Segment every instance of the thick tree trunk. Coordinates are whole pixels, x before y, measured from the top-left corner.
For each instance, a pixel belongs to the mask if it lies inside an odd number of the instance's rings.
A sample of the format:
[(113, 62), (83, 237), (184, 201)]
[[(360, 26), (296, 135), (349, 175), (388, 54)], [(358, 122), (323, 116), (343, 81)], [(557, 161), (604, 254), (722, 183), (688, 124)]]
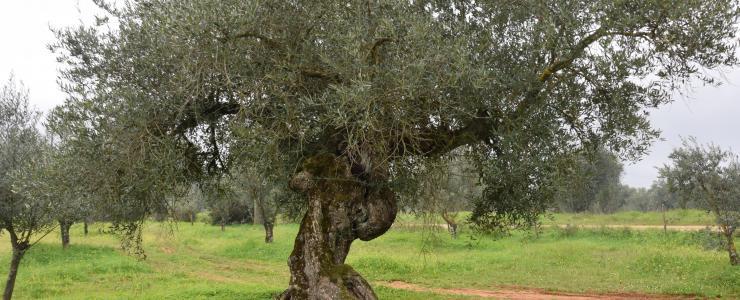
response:
[[(395, 195), (383, 184), (372, 184), (359, 180), (351, 174), (349, 164), (342, 158), (327, 154), (310, 158), (304, 163), (303, 170), (291, 179), (291, 187), (305, 193), (308, 203), (308, 209), (302, 221), (288, 264), (291, 271), (290, 287), (279, 297), (284, 299), (378, 299), (367, 281), (351, 267), (344, 263), (352, 242), (356, 239), (369, 241), (385, 233), (391, 227), (396, 215)], [(369, 181), (376, 183), (385, 183), (382, 178)]]
[(733, 235), (735, 229), (730, 226), (724, 225), (722, 229), (724, 235), (727, 241), (727, 249), (729, 256), (730, 260), (730, 264), (734, 266), (740, 265), (740, 258), (738, 255), (736, 247), (734, 243), (734, 239)]
[(265, 220), (263, 223), (263, 224), (265, 231), (265, 243), (272, 243), (273, 241), (273, 228), (274, 226), (272, 222)]
[(16, 278), (18, 271), (20, 262), (28, 248), (28, 244), (23, 244), (17, 245), (13, 244), (13, 251), (7, 280), (3, 296), (3, 300), (11, 300), (14, 289)]
[(70, 241), (70, 233), (69, 233), (72, 222), (64, 221), (59, 221), (60, 226), (61, 236), (62, 245), (64, 249), (68, 248)]

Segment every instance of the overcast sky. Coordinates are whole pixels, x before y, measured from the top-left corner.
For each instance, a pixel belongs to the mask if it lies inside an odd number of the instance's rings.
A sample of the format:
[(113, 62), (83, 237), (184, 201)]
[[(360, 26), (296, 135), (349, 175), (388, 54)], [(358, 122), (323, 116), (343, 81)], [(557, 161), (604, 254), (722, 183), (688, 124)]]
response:
[[(0, 78), (4, 83), (11, 71), (30, 89), (31, 102), (37, 107), (45, 111), (63, 102), (64, 96), (58, 88), (56, 82), (57, 62), (46, 46), (54, 40), (49, 27), (77, 25), (82, 20), (88, 22), (96, 11), (90, 0), (1, 0), (0, 5), (0, 40), (4, 42), (0, 49)], [(719, 88), (696, 86), (687, 97), (676, 96), (676, 101), (653, 112), (651, 118), (653, 125), (661, 130), (664, 141), (657, 141), (651, 149), (651, 153), (638, 162), (632, 163), (626, 161), (623, 183), (633, 186), (648, 187), (657, 176), (656, 166), (660, 166), (667, 162), (667, 157), (673, 147), (680, 145), (680, 137), (695, 136), (702, 143), (713, 142), (723, 147), (740, 151), (740, 70), (729, 70), (725, 73), (727, 82)]]

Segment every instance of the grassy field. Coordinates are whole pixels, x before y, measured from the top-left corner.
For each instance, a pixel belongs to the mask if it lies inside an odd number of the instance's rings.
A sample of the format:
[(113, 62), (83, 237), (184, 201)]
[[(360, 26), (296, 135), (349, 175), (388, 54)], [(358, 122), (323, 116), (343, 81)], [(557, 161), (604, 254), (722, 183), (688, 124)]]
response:
[[(661, 212), (648, 212), (627, 211), (610, 214), (578, 213), (553, 213), (542, 216), (542, 223), (546, 225), (627, 225), (663, 225), (663, 217)], [(705, 211), (692, 209), (680, 210), (670, 210), (666, 212), (666, 220), (668, 225), (697, 225), (706, 226), (715, 224), (715, 218), (710, 214)], [(411, 214), (403, 214), (398, 217), (397, 221), (398, 225), (409, 224), (445, 224), (444, 220), (438, 215), (424, 215), (420, 216)], [(469, 212), (462, 212), (458, 214), (457, 220), (462, 221), (469, 216)]]
[[(429, 287), (490, 289), (515, 286), (574, 292), (631, 292), (673, 294), (693, 294), (702, 297), (740, 298), (740, 268), (729, 266), (725, 252), (703, 250), (696, 233), (676, 232), (615, 230), (599, 229), (547, 229), (537, 237), (527, 232), (515, 232), (510, 236), (497, 238), (469, 235), (465, 232), (455, 241), (442, 231), (412, 229), (395, 229), (371, 242), (355, 242), (347, 262), (372, 282), (400, 280)], [(148, 259), (140, 261), (121, 252), (115, 237), (98, 232), (95, 225), (87, 237), (83, 236), (79, 225), (73, 227), (71, 248), (63, 250), (57, 241), (58, 235), (52, 234), (30, 251), (22, 263), (15, 295), (19, 299), (268, 299), (286, 288), (289, 277), (286, 263), (298, 225), (287, 224), (275, 227), (275, 244), (263, 244), (262, 226), (229, 226), (224, 233), (216, 226), (197, 223), (193, 226), (183, 223), (173, 226), (150, 223), (145, 232), (145, 247)], [(381, 299), (473, 299), (398, 290), (375, 285)], [(0, 237), (0, 266), (8, 266), (10, 251), (6, 233)]]
[[(663, 225), (663, 217), (661, 212), (647, 212), (627, 211), (610, 214), (593, 214), (589, 213), (573, 214), (559, 213), (543, 218), (544, 224), (556, 224), (563, 225), (567, 224), (576, 225)], [(666, 212), (666, 220), (668, 225), (715, 225), (715, 219), (712, 215), (702, 210), (670, 210)]]

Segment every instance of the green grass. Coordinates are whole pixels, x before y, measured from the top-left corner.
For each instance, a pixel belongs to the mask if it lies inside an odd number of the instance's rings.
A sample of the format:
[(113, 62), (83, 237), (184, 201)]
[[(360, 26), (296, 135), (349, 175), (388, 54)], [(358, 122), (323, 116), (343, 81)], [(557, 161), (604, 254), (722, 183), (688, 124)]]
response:
[[(543, 224), (550, 225), (564, 225), (568, 224), (575, 225), (663, 225), (663, 217), (661, 212), (657, 211), (649, 212), (627, 211), (610, 214), (580, 213), (555, 213), (544, 215), (542, 219)], [(706, 211), (693, 209), (677, 209), (666, 211), (666, 219), (668, 225), (697, 225), (706, 226), (715, 224), (715, 219), (712, 214), (707, 213)], [(445, 222), (439, 214), (428, 215), (401, 214), (397, 219), (398, 225), (433, 224), (444, 224)], [(457, 218), (458, 222), (462, 222), (471, 215), (469, 212), (460, 212)]]
[[(694, 294), (705, 297), (721, 296), (731, 298), (740, 296), (740, 268), (729, 266), (725, 252), (705, 251), (691, 233), (672, 232), (665, 236), (659, 231), (553, 229), (546, 229), (537, 239), (527, 232), (518, 232), (501, 239), (468, 235), (464, 232), (458, 240), (452, 240), (445, 232), (425, 229), (394, 230), (371, 242), (356, 241), (347, 261), (371, 282), (401, 280), (431, 287), (492, 289), (503, 286), (519, 286), (571, 292), (634, 292), (680, 294)], [(149, 258), (140, 261), (121, 252), (115, 237), (99, 233), (94, 225), (89, 236), (83, 237), (80, 225), (73, 227), (71, 248), (63, 250), (57, 241), (58, 235), (52, 234), (28, 253), (22, 263), (15, 293), (17, 299), (268, 299), (286, 288), (289, 277), (286, 263), (298, 225), (280, 225), (275, 228), (275, 244), (264, 245), (261, 226), (229, 226), (224, 233), (216, 226), (180, 223), (172, 232), (168, 226), (149, 224), (145, 233), (145, 249)], [(398, 290), (375, 285), (380, 299), (472, 299)], [(8, 266), (10, 251), (6, 234), (0, 237), (0, 266)]]
[[(544, 224), (558, 224), (562, 225), (566, 224), (577, 225), (663, 225), (663, 217), (661, 212), (647, 212), (628, 211), (611, 214), (603, 214), (581, 213), (574, 214), (560, 213), (552, 214), (551, 217), (543, 217)], [(668, 225), (715, 225), (715, 219), (711, 214), (701, 210), (670, 210), (666, 212), (666, 220)]]

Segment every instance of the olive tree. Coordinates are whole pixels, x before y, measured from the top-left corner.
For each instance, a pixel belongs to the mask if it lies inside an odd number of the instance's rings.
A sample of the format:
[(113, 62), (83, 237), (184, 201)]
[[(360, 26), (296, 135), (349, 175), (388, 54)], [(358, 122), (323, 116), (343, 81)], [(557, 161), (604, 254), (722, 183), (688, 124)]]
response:
[(622, 188), (620, 181), (623, 167), (617, 156), (603, 149), (599, 149), (590, 153), (577, 155), (568, 180), (564, 182), (563, 188), (558, 197), (558, 203), (561, 209), (568, 212), (583, 212), (591, 210), (603, 213), (611, 213), (617, 210), (624, 204), (624, 200), (621, 196)]
[(446, 224), (449, 232), (453, 238), (457, 238), (459, 222), (458, 213), (465, 210), (470, 210), (475, 200), (480, 197), (482, 188), (479, 184), (477, 175), (471, 163), (463, 158), (453, 153), (425, 165), (423, 170), (417, 176), (419, 180), (419, 186), (412, 195), (405, 195), (409, 199), (405, 201), (401, 200), (404, 207), (418, 214), (425, 215), (429, 214), (441, 217)]
[(62, 247), (66, 249), (70, 242), (70, 228), (76, 222), (82, 221), (91, 213), (89, 202), (79, 184), (79, 178), (85, 176), (77, 166), (78, 158), (63, 144), (59, 143), (59, 140), (48, 127), (46, 131), (48, 141), (44, 160), (38, 161), (36, 170), (29, 178), (25, 178), (21, 184), (24, 186), (26, 195), (36, 199), (47, 198), (53, 209), (52, 216), (59, 225)]
[(239, 180), (242, 188), (246, 190), (253, 203), (252, 209), (253, 211), (253, 216), (252, 220), (254, 224), (259, 224), (263, 226), (265, 231), (265, 243), (273, 243), (273, 229), (275, 224), (278, 211), (278, 204), (285, 193), (285, 187), (282, 187), (272, 179), (268, 177), (261, 178), (253, 171), (248, 173), (243, 173)]
[(0, 91), (0, 230), (4, 230), (9, 235), (12, 248), (12, 256), (7, 280), (3, 296), (5, 300), (11, 299), (20, 262), (24, 255), (38, 240), (34, 240), (47, 234), (53, 229), (52, 204), (47, 197), (36, 197), (26, 192), (36, 188), (33, 184), (42, 166), (48, 159), (48, 143), (39, 131), (37, 127), (40, 114), (29, 105), (28, 91), (11, 76), (9, 80)]
[(592, 149), (600, 145), (630, 158), (640, 154), (658, 133), (649, 126), (646, 109), (671, 101), (670, 91), (695, 78), (713, 83), (701, 70), (737, 64), (735, 54), (738, 8), (735, 0), (699, 1), (482, 1), (478, 0), (362, 1), (149, 0), (102, 6), (109, 12), (94, 25), (58, 30), (55, 50), (66, 66), (60, 75), (70, 96), (60, 111), (67, 128), (80, 128), (80, 150), (102, 148), (105, 155), (90, 158), (99, 161), (108, 159), (98, 178), (120, 184), (122, 197), (100, 197), (140, 215), (162, 203), (158, 193), (170, 193), (172, 187), (225, 174), (240, 161), (232, 158), (249, 151), (255, 162), (290, 170), (281, 179), (302, 195), (306, 211), (288, 263), (291, 271), (290, 287), (280, 296), (284, 299), (377, 298), (367, 281), (344, 262), (354, 240), (370, 241), (389, 230), (397, 213), (397, 187), (422, 164), (459, 148), (473, 163), (484, 189), (472, 209), (471, 221), (483, 228), (531, 223), (547, 206), (564, 157), (579, 148)]
[(715, 145), (702, 146), (697, 143), (695, 139), (686, 139), (681, 147), (673, 150), (669, 157), (673, 161), (660, 169), (660, 176), (665, 179), (670, 188), (686, 201), (691, 201), (697, 203), (701, 207), (713, 213), (721, 230), (727, 241), (727, 248), (731, 265), (740, 265), (740, 260), (734, 242), (734, 233), (740, 222), (740, 161), (737, 155), (731, 152), (723, 150)]

